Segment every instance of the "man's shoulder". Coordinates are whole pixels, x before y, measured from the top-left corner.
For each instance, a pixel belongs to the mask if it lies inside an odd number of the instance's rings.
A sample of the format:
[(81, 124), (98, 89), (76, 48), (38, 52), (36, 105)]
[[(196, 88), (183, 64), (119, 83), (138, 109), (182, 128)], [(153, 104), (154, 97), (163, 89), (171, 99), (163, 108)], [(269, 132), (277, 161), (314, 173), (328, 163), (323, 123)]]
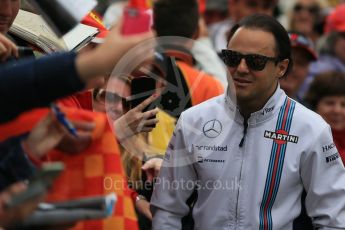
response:
[(294, 120), (297, 125), (302, 126), (307, 126), (311, 131), (317, 129), (322, 129), (327, 127), (328, 125), (325, 121), (320, 115), (313, 111), (309, 109), (300, 103), (292, 99), (295, 103)]
[(182, 113), (184, 117), (188, 117), (191, 116), (193, 117), (198, 116), (202, 116), (208, 113), (215, 113), (215, 112), (223, 110), (224, 108), (225, 97), (223, 93), (222, 95), (217, 96), (205, 101), (186, 110)]

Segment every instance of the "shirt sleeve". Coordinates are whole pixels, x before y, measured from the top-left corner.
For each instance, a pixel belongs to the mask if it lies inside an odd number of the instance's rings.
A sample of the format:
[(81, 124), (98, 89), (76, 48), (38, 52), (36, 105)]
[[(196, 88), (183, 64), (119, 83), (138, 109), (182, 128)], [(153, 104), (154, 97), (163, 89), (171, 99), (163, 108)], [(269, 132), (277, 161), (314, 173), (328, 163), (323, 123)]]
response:
[(81, 80), (77, 72), (75, 64), (76, 54), (74, 53), (63, 53), (44, 57), (37, 60), (32, 59), (22, 60), (17, 63), (13, 63), (5, 64), (0, 66), (0, 123), (6, 122), (14, 118), (21, 113), (32, 108), (46, 106), (54, 100), (70, 95), (84, 88), (85, 84)]
[(307, 193), (306, 200), (306, 207), (308, 215), (312, 218), (313, 223), (317, 229), (345, 229), (345, 169), (333, 140), (329, 125), (327, 127), (323, 129), (318, 137), (313, 143), (309, 152), (302, 156), (301, 175), (304, 187)]
[(12, 138), (0, 143), (0, 191), (4, 190), (7, 187), (13, 183), (23, 180), (27, 180), (33, 175), (36, 170), (36, 168), (28, 158), (26, 154), (21, 145), (21, 142), (24, 136), (21, 136)]
[(172, 229), (182, 229), (181, 222), (182, 218), (189, 213), (189, 207), (186, 203), (187, 199), (191, 196), (194, 190), (197, 177), (193, 164), (193, 155), (185, 140), (183, 130), (183, 116), (181, 115), (174, 132), (166, 153), (160, 173), (156, 181), (151, 201), (151, 210), (153, 214), (153, 220), (152, 225), (153, 229), (163, 229), (167, 230)]

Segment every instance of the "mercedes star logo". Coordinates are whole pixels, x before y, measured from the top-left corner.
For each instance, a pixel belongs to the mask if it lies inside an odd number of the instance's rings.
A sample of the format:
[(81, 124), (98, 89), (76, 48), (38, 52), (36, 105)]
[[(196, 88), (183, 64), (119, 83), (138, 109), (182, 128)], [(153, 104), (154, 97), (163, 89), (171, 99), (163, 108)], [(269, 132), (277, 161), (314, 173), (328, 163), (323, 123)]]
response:
[(221, 134), (222, 130), (222, 126), (221, 122), (215, 119), (209, 121), (204, 125), (203, 130), (204, 135), (209, 138), (215, 138), (219, 136)]

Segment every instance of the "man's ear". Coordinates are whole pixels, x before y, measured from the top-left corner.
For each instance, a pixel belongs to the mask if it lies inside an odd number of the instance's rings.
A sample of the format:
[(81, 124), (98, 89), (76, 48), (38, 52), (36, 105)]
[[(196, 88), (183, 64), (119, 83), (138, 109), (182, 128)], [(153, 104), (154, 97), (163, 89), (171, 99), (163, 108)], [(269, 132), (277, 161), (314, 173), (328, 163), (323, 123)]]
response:
[(279, 61), (278, 66), (278, 70), (277, 77), (280, 78), (284, 76), (288, 69), (289, 64), (289, 60), (287, 59), (282, 60), (284, 61)]

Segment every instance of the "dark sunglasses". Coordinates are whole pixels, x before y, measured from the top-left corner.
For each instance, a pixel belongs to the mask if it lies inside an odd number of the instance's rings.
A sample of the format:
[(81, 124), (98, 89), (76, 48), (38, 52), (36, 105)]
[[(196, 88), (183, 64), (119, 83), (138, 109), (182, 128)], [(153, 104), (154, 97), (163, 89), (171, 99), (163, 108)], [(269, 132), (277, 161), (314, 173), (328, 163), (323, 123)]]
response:
[(129, 105), (130, 101), (126, 98), (122, 97), (119, 95), (115, 93), (109, 92), (104, 89), (95, 89), (94, 94), (94, 99), (98, 102), (103, 104), (108, 103), (116, 104), (121, 102), (124, 107), (129, 107)]
[(274, 1), (266, 1), (262, 2), (257, 0), (249, 0), (245, 1), (246, 6), (250, 8), (255, 8), (260, 7), (264, 9), (268, 9), (273, 7), (274, 3)]
[(272, 61), (276, 63), (279, 61), (278, 59), (273, 57), (269, 57), (257, 54), (242, 54), (236, 51), (223, 49), (222, 51), (222, 55), (221, 55), (224, 62), (228, 67), (232, 67), (233, 68), (238, 66), (243, 58), (244, 58), (247, 65), (250, 70), (257, 71), (262, 71), (265, 67), (268, 61)]
[(315, 5), (309, 6), (304, 6), (301, 4), (296, 4), (293, 9), (294, 9), (294, 12), (299, 12), (303, 10), (305, 10), (309, 12), (310, 14), (314, 14), (318, 13), (319, 9), (319, 7)]

